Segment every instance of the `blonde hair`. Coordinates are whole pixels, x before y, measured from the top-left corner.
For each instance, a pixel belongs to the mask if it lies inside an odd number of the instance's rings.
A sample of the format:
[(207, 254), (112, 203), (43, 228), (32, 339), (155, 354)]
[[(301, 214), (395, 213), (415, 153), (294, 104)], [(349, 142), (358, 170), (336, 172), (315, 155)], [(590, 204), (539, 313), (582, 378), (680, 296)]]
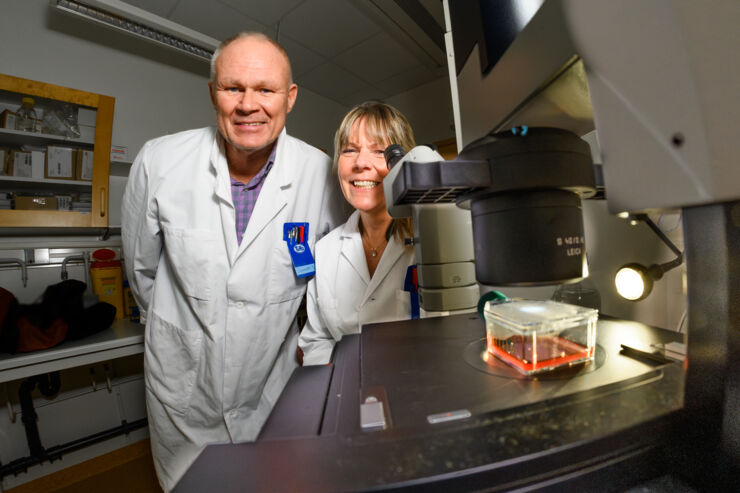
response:
[[(403, 147), (406, 152), (416, 146), (412, 128), (404, 115), (391, 105), (377, 101), (369, 101), (360, 104), (351, 109), (345, 116), (335, 134), (334, 143), (334, 150), (333, 167), (335, 175), (338, 167), (338, 162), (342, 150), (348, 143), (354, 126), (360, 121), (365, 121), (365, 131), (369, 139), (387, 146), (397, 144)], [(401, 243), (404, 239), (413, 237), (413, 226), (411, 218), (393, 218), (390, 230)]]

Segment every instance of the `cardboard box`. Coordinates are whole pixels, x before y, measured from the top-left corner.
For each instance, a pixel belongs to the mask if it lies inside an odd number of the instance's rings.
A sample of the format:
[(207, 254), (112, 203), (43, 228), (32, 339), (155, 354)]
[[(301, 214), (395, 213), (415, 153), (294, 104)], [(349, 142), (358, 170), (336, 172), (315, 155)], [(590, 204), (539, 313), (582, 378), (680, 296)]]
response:
[(4, 110), (0, 115), (0, 128), (15, 129), (16, 119), (16, 114), (9, 110)]
[(7, 175), (8, 156), (9, 152), (8, 149), (2, 148), (0, 148), (0, 169), (1, 173)]
[(45, 157), (46, 153), (43, 151), (31, 150), (32, 158), (32, 178), (37, 179), (43, 179), (45, 174)]
[(15, 209), (20, 210), (57, 210), (58, 206), (58, 202), (56, 197), (46, 196), (15, 196), (14, 203), (15, 201)]
[(75, 177), (77, 180), (92, 181), (93, 177), (93, 160), (94, 154), (92, 150), (78, 149), (76, 154)]
[(7, 174), (10, 176), (32, 178), (32, 153), (28, 151), (11, 150), (8, 157)]
[(51, 179), (64, 179), (73, 180), (75, 177), (75, 157), (77, 149), (67, 147), (48, 145), (46, 153), (46, 163), (44, 177)]

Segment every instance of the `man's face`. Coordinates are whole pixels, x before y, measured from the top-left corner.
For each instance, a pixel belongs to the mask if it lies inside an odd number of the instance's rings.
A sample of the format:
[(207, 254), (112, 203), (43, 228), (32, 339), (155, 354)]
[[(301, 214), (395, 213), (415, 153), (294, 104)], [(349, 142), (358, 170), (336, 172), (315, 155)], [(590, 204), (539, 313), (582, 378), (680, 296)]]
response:
[(215, 81), (209, 84), (213, 105), (216, 110), (219, 130), (229, 146), (234, 150), (251, 154), (270, 149), (284, 127), (287, 113), (291, 111), (297, 95), (297, 86), (290, 82), (289, 67), (287, 61), (281, 52), (267, 41), (251, 38), (244, 38), (231, 43), (223, 49), (216, 63)]

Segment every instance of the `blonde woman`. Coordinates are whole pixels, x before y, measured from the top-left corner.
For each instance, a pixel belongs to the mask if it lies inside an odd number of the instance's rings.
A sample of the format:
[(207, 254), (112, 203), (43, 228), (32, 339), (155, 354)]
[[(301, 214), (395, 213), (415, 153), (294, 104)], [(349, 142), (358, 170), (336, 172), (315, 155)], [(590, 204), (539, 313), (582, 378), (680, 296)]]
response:
[(303, 365), (325, 364), (330, 361), (335, 343), (345, 334), (359, 333), (362, 324), (411, 318), (411, 291), (406, 291), (415, 261), (413, 247), (404, 245), (404, 239), (412, 235), (410, 219), (393, 219), (387, 212), (382, 180), (389, 173), (383, 151), (391, 144), (399, 144), (407, 151), (415, 146), (413, 132), (406, 118), (392, 106), (378, 102), (366, 102), (355, 107), (345, 116), (335, 136), (334, 164), (343, 194), (349, 203), (355, 210), (345, 224), (336, 228), (318, 242), (315, 249), (316, 275), (309, 283), (307, 295), (308, 320), (300, 335), (299, 348), (303, 351)]

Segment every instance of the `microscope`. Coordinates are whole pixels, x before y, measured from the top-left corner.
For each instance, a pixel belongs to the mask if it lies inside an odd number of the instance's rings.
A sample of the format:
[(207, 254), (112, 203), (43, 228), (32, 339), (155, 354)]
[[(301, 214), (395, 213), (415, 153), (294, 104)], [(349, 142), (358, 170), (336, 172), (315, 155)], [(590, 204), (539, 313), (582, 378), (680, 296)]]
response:
[[(587, 144), (580, 138), (596, 129), (603, 168), (603, 187), (610, 213), (644, 214), (668, 210), (681, 210), (687, 275), (688, 331), (686, 360), (668, 362), (642, 361), (620, 353), (620, 343), (637, 339), (663, 345), (683, 335), (631, 321), (600, 316), (594, 361), (554, 375), (526, 376), (481, 358), (485, 345), (483, 321), (473, 313), (369, 325), (338, 343), (332, 365), (296, 369), (255, 444), (209, 445), (175, 488), (179, 492), (220, 489), (331, 491), (401, 490), (436, 491), (525, 490), (624, 491), (641, 485), (650, 490), (732, 490), (740, 480), (740, 421), (735, 417), (740, 401), (740, 171), (736, 141), (740, 132), (740, 64), (737, 54), (740, 8), (736, 0), (621, 0), (445, 0), (446, 41), (459, 156), (449, 162), (415, 150), (395, 163), (383, 184), (391, 214), (413, 215), (422, 238), (431, 230), (421, 217), (424, 208), (458, 210), (470, 218), (474, 267), (468, 253), (452, 260), (454, 275), (471, 271), (480, 285), (535, 286), (574, 282), (585, 277), (585, 243), (581, 202), (599, 190)], [(448, 234), (442, 239), (466, 242)]]

